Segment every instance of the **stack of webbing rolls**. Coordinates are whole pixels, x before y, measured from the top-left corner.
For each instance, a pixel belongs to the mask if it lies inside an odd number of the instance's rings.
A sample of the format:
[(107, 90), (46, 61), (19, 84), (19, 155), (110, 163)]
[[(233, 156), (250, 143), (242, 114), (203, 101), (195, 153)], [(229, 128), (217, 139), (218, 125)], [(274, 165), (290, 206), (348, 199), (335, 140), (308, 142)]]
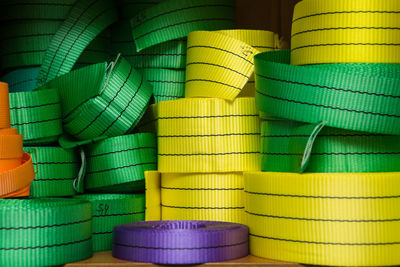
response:
[[(160, 102), (149, 112), (156, 121), (158, 144), (158, 172), (146, 172), (146, 220), (205, 220), (224, 221), (245, 223), (244, 211), (243, 172), (260, 170), (260, 131), (258, 113), (255, 106), (254, 93), (255, 89), (251, 79), (254, 69), (254, 54), (279, 48), (279, 38), (273, 32), (253, 30), (233, 30), (233, 25), (217, 31), (192, 31), (188, 36), (186, 63), (185, 99), (173, 100)], [(148, 118), (148, 125), (152, 124), (152, 119)]]
[(261, 134), (262, 172), (245, 173), (246, 210), (250, 234), (250, 253), (261, 257), (319, 265), (368, 266), (399, 265), (400, 261), (398, 254), (394, 253), (400, 243), (398, 226), (399, 214), (397, 210), (399, 195), (400, 169), (397, 163), (400, 151), (396, 144), (400, 138), (398, 125), (400, 101), (399, 87), (400, 55), (399, 37), (396, 30), (399, 26), (400, 3), (396, 1), (330, 1), (304, 0), (295, 6), (292, 28), (292, 50), (262, 53), (255, 57), (256, 103), (262, 118)]

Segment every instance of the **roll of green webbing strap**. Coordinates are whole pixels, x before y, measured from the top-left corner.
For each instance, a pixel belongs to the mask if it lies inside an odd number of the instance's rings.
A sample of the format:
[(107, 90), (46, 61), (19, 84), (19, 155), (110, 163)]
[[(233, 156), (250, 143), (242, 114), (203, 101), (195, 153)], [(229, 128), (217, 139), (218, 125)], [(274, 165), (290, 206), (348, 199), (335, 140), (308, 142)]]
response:
[(142, 72), (145, 78), (153, 87), (153, 95), (156, 103), (163, 101), (173, 100), (185, 97), (185, 69), (173, 69), (143, 68)]
[(157, 44), (176, 39), (182, 38), (187, 36), (189, 32), (203, 30), (217, 30), (234, 28), (235, 20), (235, 1), (231, 0), (189, 0), (183, 2), (179, 0), (168, 0), (149, 8), (138, 14), (131, 20), (132, 30), (134, 40), (139, 51)]
[(10, 110), (11, 126), (18, 129), (18, 132), (23, 135), (25, 145), (45, 144), (55, 142), (62, 133), (60, 97), (57, 90), (51, 89), (46, 90), (25, 92), (9, 93), (10, 105)]
[(92, 255), (91, 216), (91, 204), (86, 201), (79, 200), (48, 198), (50, 199), (38, 199), (22, 200), (0, 199), (0, 261), (2, 266), (52, 266), (59, 265), (88, 258)]
[(117, 12), (114, 1), (110, 0), (77, 0), (75, 4), (71, 9), (66, 19), (58, 29), (56, 33), (52, 39), (44, 57), (44, 60), (38, 75), (37, 84), (39, 86), (59, 76), (69, 72), (73, 67), (80, 55), (90, 42), (107, 27), (117, 20)]
[(143, 221), (145, 218), (145, 198), (144, 194), (85, 194), (76, 196), (75, 198), (88, 201), (92, 203), (92, 228), (93, 250), (94, 252), (108, 250), (112, 250), (112, 239), (114, 226), (139, 221)]
[(53, 87), (58, 89), (62, 103), (63, 115), (63, 126), (65, 131), (77, 139), (82, 140), (89, 140), (101, 136), (116, 136), (124, 134), (133, 129), (139, 121), (148, 105), (152, 92), (151, 85), (144, 80), (141, 74), (132, 67), (125, 59), (121, 57), (107, 66), (107, 63), (100, 63), (79, 69), (57, 78), (46, 84), (45, 87)]
[(142, 11), (155, 5), (159, 3), (163, 0), (121, 0), (120, 2), (119, 11), (121, 20), (122, 19), (130, 19)]
[(290, 51), (272, 51), (255, 55), (256, 103), (259, 110), (273, 116), (310, 123), (326, 122), (327, 126), (365, 132), (389, 134), (400, 134), (400, 83), (400, 64), (326, 64), (311, 66), (290, 66)]
[(396, 172), (400, 171), (400, 137), (391, 135), (375, 134), (351, 131), (327, 127), (323, 128), (319, 126), (292, 121), (282, 120), (274, 120), (270, 119), (261, 123), (261, 141), (262, 171), (275, 172), (314, 172), (318, 173), (337, 172)]
[(37, 147), (24, 147), (24, 151), (32, 155), (32, 160), (36, 175), (34, 180), (31, 184), (30, 193), (31, 197), (48, 197), (69, 196), (76, 195), (73, 186), (73, 182), (77, 177), (81, 166), (81, 162), (74, 150), (66, 150), (60, 147), (47, 147), (39, 146)]
[[(0, 28), (1, 37), (0, 38), (0, 65), (3, 70), (7, 70), (15, 68), (35, 66), (40, 66), (44, 61), (46, 52), (50, 46), (54, 36), (63, 24), (67, 17), (77, 13), (77, 7), (72, 9), (75, 3), (86, 1), (67, 0), (55, 1), (30, 0), (28, 1), (5, 1), (0, 5), (4, 11), (2, 18), (6, 23)], [(78, 60), (79, 63), (91, 64), (107, 60), (109, 55), (108, 46), (109, 38), (105, 39), (100, 35), (90, 43), (88, 35), (85, 31), (76, 42), (81, 46), (73, 51), (74, 61), (72, 65)], [(86, 19), (90, 22), (90, 16), (86, 13), (82, 13), (82, 20)], [(74, 26), (74, 30), (78, 30), (79, 22)], [(86, 48), (84, 53), (77, 51)], [(64, 43), (70, 42), (70, 39), (65, 39)], [(97, 25), (98, 21), (92, 22)], [(82, 53), (81, 57), (78, 59), (80, 53)]]
[(142, 133), (138, 134), (126, 135), (106, 139), (89, 145), (85, 147), (87, 162), (87, 167), (85, 179), (85, 189), (92, 192), (123, 193), (136, 192), (144, 189), (144, 170), (157, 170), (157, 158), (156, 139), (154, 135), (150, 133)]

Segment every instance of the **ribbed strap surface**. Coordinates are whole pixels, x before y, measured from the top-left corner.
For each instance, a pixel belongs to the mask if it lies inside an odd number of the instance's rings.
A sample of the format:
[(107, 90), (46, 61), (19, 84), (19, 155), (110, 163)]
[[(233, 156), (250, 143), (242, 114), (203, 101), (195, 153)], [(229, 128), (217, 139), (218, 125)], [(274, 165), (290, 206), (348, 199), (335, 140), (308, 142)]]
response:
[(81, 167), (81, 163), (80, 159), (74, 150), (66, 150), (60, 147), (44, 147), (40, 146), (36, 147), (30, 147), (26, 146), (23, 150), (31, 155), (36, 175), (34, 180), (31, 185), (31, 197), (48, 197), (69, 196), (76, 195), (73, 186), (73, 181), (77, 178), (79, 170)]
[(388, 134), (400, 134), (400, 93), (398, 89), (400, 85), (399, 75), (400, 71), (400, 64), (325, 64), (310, 66), (295, 66), (289, 65), (290, 59), (290, 51), (272, 51), (259, 54), (255, 56), (256, 104), (259, 110), (273, 116), (310, 123), (316, 123), (325, 122), (327, 126), (352, 130)]
[(234, 27), (235, 5), (234, 1), (230, 0), (190, 0), (183, 2), (179, 0), (168, 0), (149, 8), (139, 13), (131, 20), (132, 32), (138, 51), (154, 45), (168, 41), (185, 37), (192, 31), (207, 30), (214, 30), (229, 29)]
[(399, 193), (400, 179), (399, 173), (325, 173), (303, 174), (272, 172), (245, 173), (246, 210), (248, 226), (250, 230), (250, 253), (256, 256), (280, 260), (290, 261), (316, 265), (343, 266), (376, 266), (395, 265), (400, 262), (398, 251), (400, 244), (400, 233), (399, 229), (400, 213), (398, 208), (400, 199)]
[(287, 172), (389, 172), (400, 171), (400, 167), (398, 163), (400, 159), (400, 137), (396, 136), (350, 131), (327, 127), (323, 128), (318, 134), (314, 133), (316, 129), (315, 125), (306, 124), (292, 121), (278, 120), (262, 121), (261, 128), (261, 141), (262, 171)]
[(109, 193), (116, 192), (120, 193), (127, 192), (141, 191), (144, 187), (144, 171), (157, 169), (156, 152), (156, 140), (153, 134), (149, 133), (142, 133), (109, 138), (87, 146), (85, 148), (87, 163), (87, 169), (85, 179), (85, 188), (90, 191), (97, 192), (105, 192)]
[(233, 103), (220, 99), (193, 98), (170, 101), (164, 101), (157, 104), (158, 165), (158, 170), (162, 172), (220, 172), (260, 170), (260, 133), (258, 113), (255, 107), (254, 98), (238, 98)]
[(293, 17), (291, 43), (291, 64), (298, 65), (329, 63), (400, 63), (400, 37), (399, 33), (400, 25), (399, 15), (400, 9), (400, 2), (395, 0), (382, 1), (376, 0), (357, 0), (353, 1), (339, 0), (328, 1), (310, 0), (304, 0), (295, 6)]
[(92, 203), (92, 228), (93, 250), (94, 252), (108, 250), (112, 250), (112, 238), (113, 228), (118, 225), (128, 223), (144, 220), (145, 208), (145, 198), (144, 194), (85, 194), (74, 197), (77, 199), (86, 200)]
[(91, 222), (91, 204), (85, 201), (53, 198), (55, 199), (8, 200), (0, 200), (0, 261), (3, 266), (50, 266), (59, 265), (88, 258), (92, 255)]
[[(279, 36), (270, 31), (254, 30), (225, 30), (223, 31), (210, 32), (202, 31), (191, 32), (188, 37), (188, 41), (186, 85), (186, 97), (215, 97), (230, 100), (234, 99), (244, 90), (243, 94), (249, 96), (254, 96), (254, 55), (266, 51), (273, 50), (279, 48)], [(250, 84), (244, 89), (249, 80)]]

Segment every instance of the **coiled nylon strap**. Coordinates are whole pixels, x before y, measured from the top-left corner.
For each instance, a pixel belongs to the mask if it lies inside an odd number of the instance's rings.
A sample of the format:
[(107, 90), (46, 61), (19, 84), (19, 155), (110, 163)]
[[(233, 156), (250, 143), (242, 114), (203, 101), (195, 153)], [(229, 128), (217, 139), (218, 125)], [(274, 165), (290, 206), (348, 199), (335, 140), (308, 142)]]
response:
[(190, 0), (183, 2), (179, 0), (168, 0), (144, 10), (138, 14), (131, 20), (132, 34), (137, 47), (138, 52), (144, 49), (160, 43), (185, 37), (192, 31), (205, 30), (217, 30), (234, 28), (235, 4), (233, 0)]
[(28, 196), (31, 181), (34, 179), (35, 175), (32, 164), (32, 160), (29, 154), (23, 152), (22, 146), (23, 142), (23, 136), (14, 128), (10, 128), (10, 109), (8, 93), (8, 86), (6, 83), (0, 82), (0, 198), (19, 197)]
[(146, 220), (200, 220), (223, 221), (245, 223), (244, 208), (244, 194), (243, 173), (239, 172), (225, 173), (209, 173), (205, 174), (197, 173), (190, 174), (176, 173), (162, 173), (149, 171), (145, 172), (146, 180)]
[(326, 122), (327, 126), (359, 131), (363, 131), (375, 133), (400, 134), (400, 94), (398, 89), (400, 85), (399, 75), (400, 71), (400, 64), (330, 64), (310, 66), (295, 66), (289, 65), (290, 59), (290, 51), (273, 51), (255, 55), (256, 95), (256, 105), (259, 110), (273, 116), (310, 123)]
[(154, 170), (157, 168), (156, 153), (156, 140), (153, 134), (149, 133), (142, 133), (109, 138), (89, 145), (85, 147), (87, 162), (87, 169), (85, 179), (85, 187), (88, 191), (113, 193), (114, 192), (118, 193), (140, 191), (144, 188), (144, 171), (149, 170)]
[(81, 162), (74, 150), (66, 150), (60, 147), (45, 147), (39, 146), (37, 147), (24, 147), (24, 151), (31, 155), (36, 175), (34, 180), (31, 185), (31, 197), (48, 197), (69, 196), (76, 195), (73, 186), (73, 182), (77, 177), (81, 166)]
[(261, 123), (261, 137), (262, 171), (287, 172), (391, 172), (400, 171), (400, 167), (398, 163), (400, 159), (400, 137), (396, 136), (350, 131), (327, 127), (320, 129), (315, 125), (283, 120), (270, 120)]
[(30, 145), (50, 143), (55, 142), (62, 133), (62, 121), (60, 99), (57, 90), (50, 89), (48, 90), (9, 93), (10, 103), (10, 108), (11, 126), (16, 128), (24, 137), (24, 141), (25, 145)]
[(76, 62), (79, 56), (90, 42), (105, 28), (117, 20), (117, 12), (114, 1), (108, 0), (78, 0), (71, 10), (65, 21), (57, 31), (50, 44), (45, 54), (43, 63), (39, 72), (37, 85), (40, 86), (54, 78), (69, 72)]
[(156, 103), (163, 101), (174, 100), (185, 97), (185, 69), (173, 69), (143, 68), (142, 72), (146, 80), (152, 85), (153, 89), (153, 96)]
[(0, 200), (0, 248), (0, 261), (3, 266), (50, 266), (59, 265), (88, 258), (92, 255), (91, 222), (91, 204), (85, 201), (53, 198), (55, 199), (8, 200)]
[[(67, 0), (57, 1), (51, 0), (47, 1), (37, 0), (21, 1), (5, 1), (1, 5), (5, 15), (2, 19), (7, 20), (1, 29), (0, 56), (0, 63), (3, 70), (10, 70), (16, 68), (35, 66), (40, 66), (43, 62), (47, 50), (54, 36), (67, 17), (73, 6), (78, 1), (74, 0)], [(107, 46), (109, 42), (109, 36), (104, 36), (101, 34), (89, 44), (85, 50), (77, 60), (77, 63), (81, 63), (90, 64), (108, 60), (109, 47)], [(30, 84), (32, 91), (35, 87), (37, 75)], [(89, 19), (86, 13), (82, 15), (82, 19)], [(24, 76), (14, 77), (18, 80), (23, 80)], [(13, 85), (10, 83), (10, 91), (15, 91)], [(78, 42), (86, 42), (82, 40)], [(80, 56), (78, 54), (73, 57)]]
[(108, 250), (112, 250), (112, 236), (114, 226), (144, 220), (145, 214), (145, 196), (142, 194), (86, 194), (77, 196), (75, 198), (88, 201), (92, 203), (92, 228), (93, 250), (94, 252)]
[(315, 0), (304, 0), (295, 6), (293, 17), (291, 43), (291, 63), (297, 65), (329, 63), (400, 63), (400, 2), (395, 0), (381, 1), (377, 0), (357, 1), (336, 0), (326, 2)]
[(186, 84), (186, 97), (214, 97), (232, 100), (240, 94), (246, 84), (250, 80), (251, 82), (246, 90), (253, 92), (245, 93), (254, 97), (254, 77), (252, 77), (254, 70), (254, 55), (261, 52), (277, 49), (279, 46), (279, 40), (278, 35), (270, 31), (252, 30), (226, 30), (224, 31), (209, 32), (203, 31), (191, 32), (188, 37), (188, 44)]
[(256, 256), (274, 259), (318, 265), (351, 266), (376, 266), (395, 265), (399, 263), (400, 257), (398, 253), (400, 242), (400, 213), (398, 208), (400, 199), (399, 193), (400, 179), (399, 173), (332, 173), (301, 174), (270, 172), (245, 173), (245, 187), (247, 220), (250, 231), (250, 253)]
[(258, 113), (255, 107), (254, 98), (238, 98), (233, 102), (229, 102), (222, 99), (193, 98), (170, 101), (164, 101), (157, 104), (158, 144), (158, 171), (163, 172), (226, 172), (260, 170), (260, 133)]
[(142, 76), (123, 58), (117, 58), (116, 62), (112, 62), (107, 68), (107, 63), (101, 63), (78, 69), (55, 79), (46, 84), (46, 87), (53, 87), (58, 89), (62, 102), (64, 130), (75, 138), (82, 140), (86, 140), (102, 136), (108, 136), (110, 137), (125, 134), (135, 127), (143, 114), (152, 94), (152, 88)]

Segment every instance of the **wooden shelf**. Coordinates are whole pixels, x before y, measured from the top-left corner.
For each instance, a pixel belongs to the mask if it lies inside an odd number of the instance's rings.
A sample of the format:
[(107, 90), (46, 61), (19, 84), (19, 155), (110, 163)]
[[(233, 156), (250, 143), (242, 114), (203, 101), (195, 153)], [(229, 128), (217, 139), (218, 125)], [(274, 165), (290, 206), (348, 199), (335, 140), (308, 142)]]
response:
[[(94, 253), (93, 257), (85, 260), (73, 263), (66, 264), (65, 267), (73, 267), (96, 266), (102, 267), (109, 266), (122, 266), (126, 267), (131, 266), (137, 267), (144, 266), (155, 266), (154, 264), (146, 263), (142, 263), (132, 262), (121, 260), (115, 258), (111, 256), (111, 251), (105, 251), (103, 252)], [(262, 266), (285, 267), (298, 267), (303, 266), (300, 264), (283, 262), (265, 259), (249, 255), (249, 256), (242, 258), (234, 260), (224, 262), (208, 263), (203, 265), (209, 267), (216, 266), (214, 267), (229, 266), (248, 266), (246, 267), (255, 266)], [(199, 265), (190, 265), (193, 266), (201, 266)]]

